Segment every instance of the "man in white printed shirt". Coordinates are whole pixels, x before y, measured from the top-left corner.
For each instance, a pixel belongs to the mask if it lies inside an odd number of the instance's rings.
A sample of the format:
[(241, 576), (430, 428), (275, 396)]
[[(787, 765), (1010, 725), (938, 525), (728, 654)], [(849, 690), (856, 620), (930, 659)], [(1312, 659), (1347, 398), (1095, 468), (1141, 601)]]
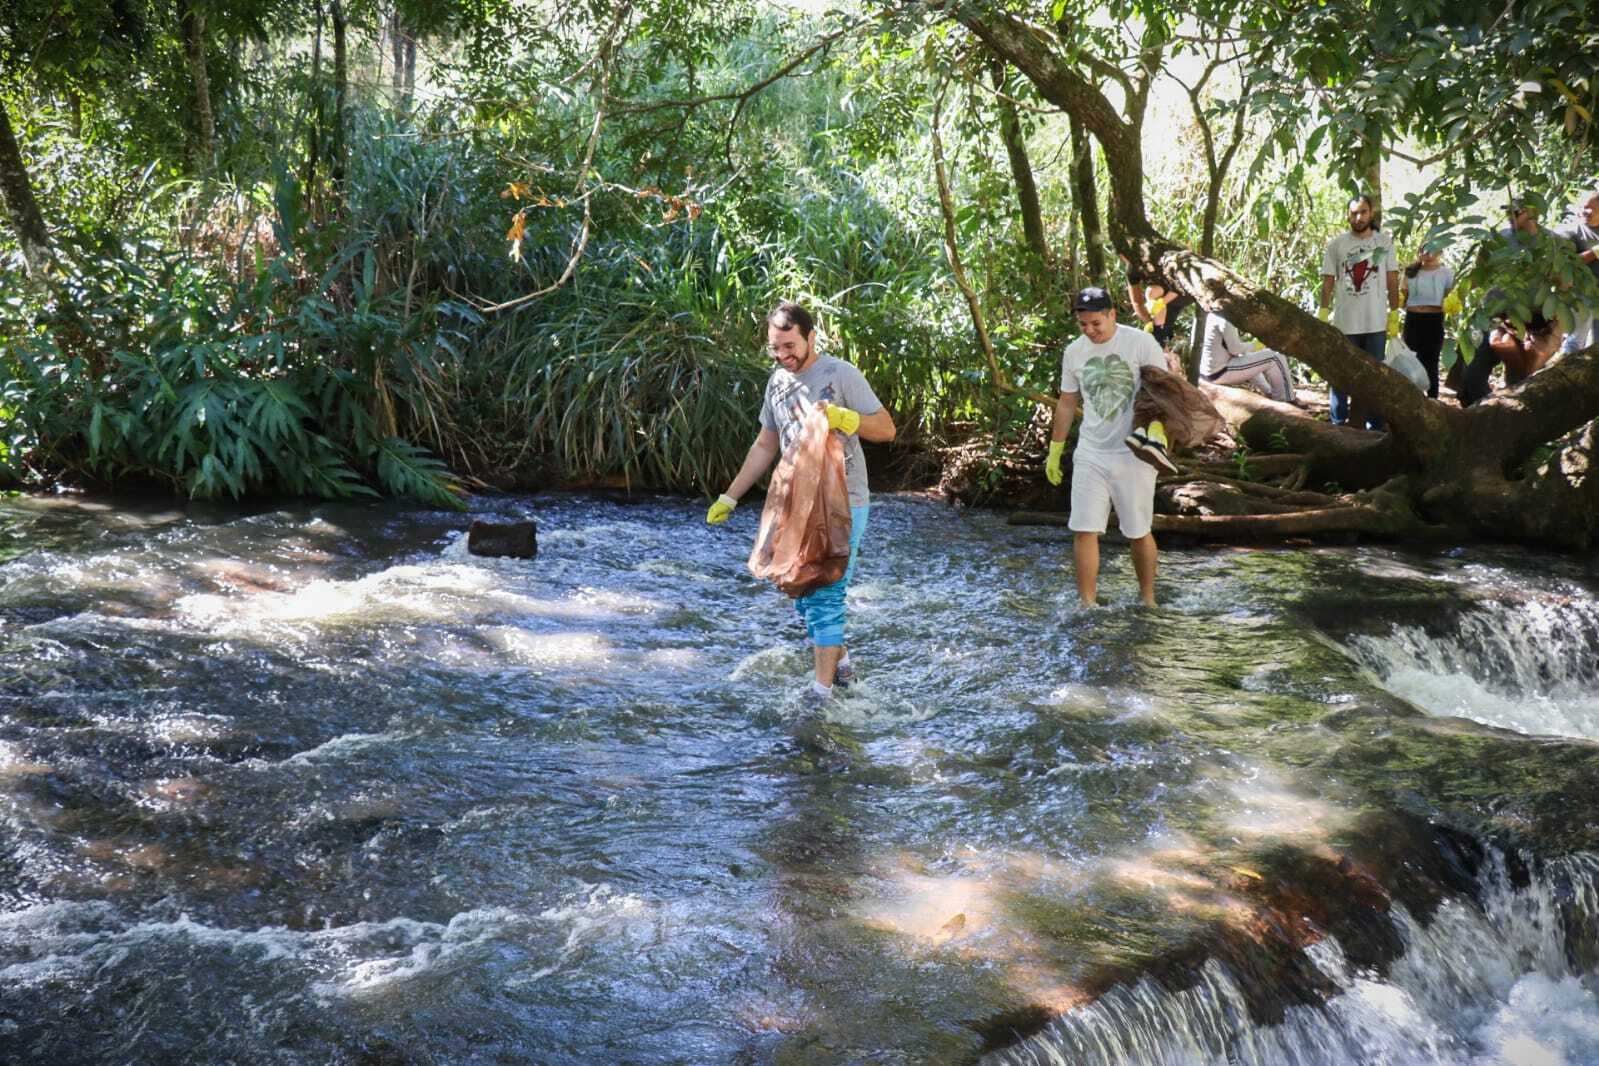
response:
[(1072, 459), (1070, 527), (1074, 534), (1073, 556), (1078, 590), (1083, 605), (1096, 603), (1100, 537), (1107, 527), (1109, 510), (1114, 505), (1121, 532), (1129, 542), (1142, 604), (1154, 606), (1157, 547), (1152, 532), (1156, 463), (1176, 471), (1164, 454), (1164, 438), (1155, 423), (1150, 426), (1153, 439), (1133, 432), (1134, 402), (1144, 367), (1166, 369), (1166, 359), (1158, 343), (1145, 331), (1117, 324), (1115, 306), (1104, 288), (1090, 287), (1079, 292), (1073, 306), (1082, 335), (1067, 346), (1062, 358), (1061, 392), (1055, 411), (1046, 474), (1052, 485), (1062, 482), (1061, 460), (1069, 431), (1080, 407), (1084, 417)]

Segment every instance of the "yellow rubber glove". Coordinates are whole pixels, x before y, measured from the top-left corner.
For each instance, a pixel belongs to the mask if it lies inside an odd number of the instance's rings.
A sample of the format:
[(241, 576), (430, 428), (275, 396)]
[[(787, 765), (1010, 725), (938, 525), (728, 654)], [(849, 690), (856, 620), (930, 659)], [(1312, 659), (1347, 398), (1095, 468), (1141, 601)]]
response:
[(1063, 477), (1061, 465), (1065, 441), (1051, 441), (1046, 461), (1046, 477), (1051, 485), (1058, 486), (1062, 483)]
[(1166, 301), (1162, 298), (1158, 298), (1149, 305), (1147, 309), (1153, 320), (1159, 320), (1166, 310)]
[(1330, 306), (1324, 305), (1319, 308), (1317, 315), (1318, 319), (1323, 322), (1328, 322), (1330, 315)]
[(830, 427), (847, 435), (856, 433), (860, 425), (861, 417), (859, 413), (851, 409), (830, 403), (826, 406), (825, 411)]
[(730, 517), (737, 505), (737, 501), (723, 493), (710, 507), (707, 512), (706, 521), (708, 525), (715, 525), (723, 523)]
[(1458, 293), (1451, 291), (1445, 298), (1442, 305), (1443, 310), (1446, 315), (1453, 316), (1460, 314), (1463, 309), (1463, 303)]
[(1388, 337), (1393, 338), (1399, 335), (1401, 327), (1401, 314), (1398, 309), (1394, 309), (1389, 312), (1387, 320), (1387, 333)]

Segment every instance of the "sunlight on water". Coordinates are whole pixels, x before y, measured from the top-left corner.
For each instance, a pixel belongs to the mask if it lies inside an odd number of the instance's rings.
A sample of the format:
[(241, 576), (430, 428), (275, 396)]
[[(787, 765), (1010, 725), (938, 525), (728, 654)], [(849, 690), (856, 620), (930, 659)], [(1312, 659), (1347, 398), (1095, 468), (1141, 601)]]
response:
[(18, 745), (0, 739), (0, 778), (51, 773), (53, 768), (49, 765), (26, 757)]
[(1257, 839), (1299, 839), (1317, 841), (1330, 837), (1343, 827), (1350, 815), (1349, 809), (1310, 795), (1293, 786), (1279, 774), (1262, 768), (1252, 768), (1247, 778), (1231, 783), (1229, 788), (1236, 805), (1227, 816), (1227, 826), (1239, 836)]

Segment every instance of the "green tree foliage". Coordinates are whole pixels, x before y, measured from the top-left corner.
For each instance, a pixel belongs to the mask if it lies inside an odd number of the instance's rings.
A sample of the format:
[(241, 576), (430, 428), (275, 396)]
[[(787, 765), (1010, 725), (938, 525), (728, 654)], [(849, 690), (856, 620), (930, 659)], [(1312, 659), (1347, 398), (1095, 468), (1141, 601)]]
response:
[[(519, 5), (508, 0), (338, 4), (350, 51), (341, 83), (329, 54), (333, 4), (235, 5), (173, 0), (84, 11), (32, 74), (5, 87), (49, 226), (69, 258), (60, 292), (16, 298), (6, 316), (10, 466), (156, 479), (194, 493), (382, 490), (445, 498), (453, 482), (420, 448), (460, 475), (500, 484), (598, 480), (712, 490), (728, 478), (754, 431), (761, 317), (775, 299), (796, 295), (817, 305), (831, 348), (862, 365), (911, 437), (938, 444), (981, 424), (1022, 435), (1033, 406), (997, 391), (948, 268), (927, 140), (934, 99), (945, 99), (942, 132), (953, 184), (955, 237), (1005, 379), (1028, 392), (1051, 388), (1059, 346), (1073, 331), (1062, 296), (1098, 259), (1077, 218), (1108, 196), (1113, 238), (1140, 255), (1153, 233), (1194, 247), (1302, 302), (1314, 291), (1318, 240), (1338, 223), (1344, 191), (1385, 151), (1433, 160), (1434, 187), (1388, 212), (1406, 242), (1437, 241), (1459, 258), (1491, 231), (1508, 187), (1556, 202), (1591, 166), (1592, 82), (1573, 57), (1594, 41), (1584, 6), (1541, 0), (1522, 6), (1552, 29), (1522, 40), (1527, 21), (1468, 6), (1305, 1), (1265, 8), (1232, 0), (872, 5), (796, 17), (753, 2)], [(1192, 162), (1146, 175), (1140, 146), (1151, 94), (1199, 63), (1206, 76), (1184, 75), (1194, 118), (1166, 125)], [(378, 31), (396, 26), (427, 41), (430, 69), (413, 100), (388, 96), (374, 64)], [(194, 158), (193, 63), (181, 34), (184, 13), (201, 13), (218, 144), (210, 168)], [(1515, 309), (1570, 309), (1586, 282), (1564, 263), (1522, 285)], [(6, 56), (19, 55), (52, 9), (26, 0), (0, 19)], [(1475, 288), (1515, 288), (1516, 252), (1489, 250)], [(1097, 137), (1103, 152), (1073, 152), (1068, 115)], [(1086, 182), (1070, 180), (1073, 158), (1098, 166)], [(268, 362), (242, 354), (265, 346), (288, 354)]]

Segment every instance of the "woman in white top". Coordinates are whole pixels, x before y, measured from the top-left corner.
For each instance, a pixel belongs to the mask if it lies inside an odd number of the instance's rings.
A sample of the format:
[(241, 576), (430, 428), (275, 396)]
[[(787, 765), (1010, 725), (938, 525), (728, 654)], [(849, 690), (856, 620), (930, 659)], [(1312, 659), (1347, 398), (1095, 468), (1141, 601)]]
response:
[(1403, 302), (1406, 312), (1403, 334), (1404, 343), (1413, 350), (1427, 371), (1429, 381), (1428, 396), (1438, 398), (1440, 354), (1444, 340), (1444, 301), (1455, 281), (1453, 271), (1441, 264), (1440, 255), (1423, 248), (1418, 254), (1417, 260), (1405, 268), (1402, 282)]
[(1291, 375), (1286, 357), (1271, 349), (1245, 350), (1235, 327), (1216, 312), (1206, 316), (1200, 367), (1200, 372), (1205, 381), (1221, 385), (1240, 385), (1259, 379), (1265, 384), (1267, 395), (1280, 402), (1294, 403)]

